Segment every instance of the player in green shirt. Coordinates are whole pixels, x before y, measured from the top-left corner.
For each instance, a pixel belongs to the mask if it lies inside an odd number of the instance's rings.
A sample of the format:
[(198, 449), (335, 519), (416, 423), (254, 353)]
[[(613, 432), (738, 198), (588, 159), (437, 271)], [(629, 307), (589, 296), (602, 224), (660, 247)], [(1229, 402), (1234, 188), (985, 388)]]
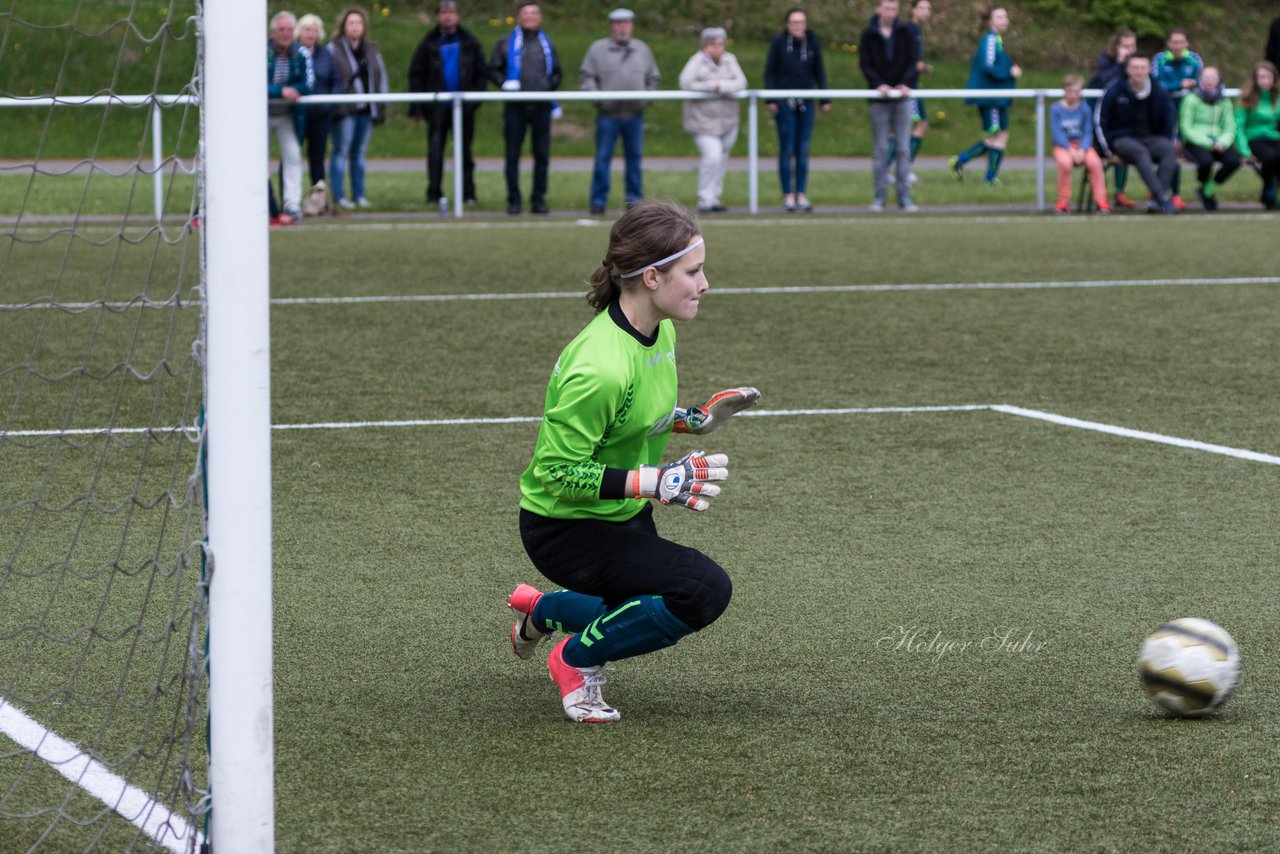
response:
[(687, 211), (673, 204), (645, 201), (631, 207), (613, 226), (606, 258), (592, 276), (589, 301), (598, 314), (561, 353), (547, 386), (544, 416), (531, 462), (521, 477), (520, 528), (522, 541), (537, 570), (565, 590), (546, 593), (521, 583), (507, 600), (516, 617), (511, 633), (512, 648), (520, 658), (531, 658), (538, 643), (558, 630), (568, 633), (549, 653), (548, 668), (561, 693), (565, 715), (577, 722), (616, 722), (621, 716), (600, 695), (604, 662), (653, 652), (711, 624), (727, 607), (733, 585), (722, 567), (700, 552), (658, 536), (650, 498), (704, 512), (727, 476), (727, 456), (696, 451), (666, 466), (660, 462), (671, 432), (708, 433), (757, 400), (760, 392), (748, 387), (720, 391), (698, 407), (678, 408), (674, 320), (693, 320), (708, 285), (703, 269), (706, 249), (697, 223)]

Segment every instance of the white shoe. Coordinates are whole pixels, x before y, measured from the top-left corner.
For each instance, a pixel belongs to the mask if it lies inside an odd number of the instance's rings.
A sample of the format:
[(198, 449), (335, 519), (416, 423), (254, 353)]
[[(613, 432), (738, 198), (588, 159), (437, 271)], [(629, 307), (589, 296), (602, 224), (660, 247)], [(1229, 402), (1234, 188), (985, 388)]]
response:
[(880, 200), (874, 200), (870, 206), (869, 210), (874, 213), (880, 213), (884, 211), (884, 202)]
[(909, 175), (909, 184), (916, 184), (920, 180), (916, 173), (912, 172)]
[(561, 691), (563, 708), (566, 716), (574, 722), (599, 723), (617, 722), (621, 716), (619, 711), (611, 707), (603, 700), (600, 689), (606, 683), (602, 666), (579, 668), (567, 664), (563, 658), (563, 648), (571, 638), (565, 638), (553, 648), (548, 660), (548, 668), (552, 678)]
[(337, 205), (345, 210), (354, 210), (356, 206), (352, 201), (344, 198), (336, 200)]
[(900, 207), (901, 211), (905, 213), (915, 213), (920, 211), (919, 206), (911, 202), (908, 202)]
[(361, 208), (369, 208), (373, 207), (372, 203), (366, 198), (363, 196), (356, 200), (356, 205)]

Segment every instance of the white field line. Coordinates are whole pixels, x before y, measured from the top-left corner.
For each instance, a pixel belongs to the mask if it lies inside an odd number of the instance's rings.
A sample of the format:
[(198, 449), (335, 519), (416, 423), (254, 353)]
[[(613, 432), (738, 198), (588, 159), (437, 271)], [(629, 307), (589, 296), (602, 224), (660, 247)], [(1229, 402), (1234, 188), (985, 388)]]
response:
[[(1280, 284), (1280, 275), (1253, 277), (1078, 280), (1062, 282), (1056, 281), (879, 284), (822, 285), (804, 286), (719, 287), (710, 290), (710, 295), (755, 295), (974, 290), (1015, 290), (1181, 286), (1216, 286), (1262, 284), (1272, 285)], [(322, 305), (412, 302), (458, 302), (500, 300), (530, 300), (584, 298), (583, 291), (544, 291), (523, 293), (493, 293), (343, 297), (278, 298), (271, 300), (272, 305)]]
[[(1215, 278), (1205, 277), (1143, 279), (1111, 279), (1064, 281), (979, 282), (770, 286), (748, 287), (718, 287), (711, 290), (712, 295), (789, 295), (797, 294), (1009, 290), (1035, 290), (1183, 286), (1280, 285), (1280, 276)], [(585, 291), (553, 291), (441, 294), (381, 295), (365, 296), (274, 298), (270, 302), (274, 306), (465, 302), (585, 298)], [(136, 308), (174, 308), (172, 301), (140, 303), (102, 301), (57, 303), (58, 308), (69, 310), (86, 310), (101, 307), (120, 310)], [(0, 304), (0, 311), (49, 310), (50, 304), (46, 299), (26, 304)], [(183, 308), (199, 306), (199, 299), (182, 303)]]
[(1163, 444), (1274, 465), (1280, 465), (1280, 457), (1256, 452), (1144, 431), (1135, 430), (1115, 425), (1082, 420), (1047, 412), (1004, 405), (995, 405), (988, 407), (993, 411), (1047, 422), (1065, 426), (1150, 442)]
[[(1087, 421), (1053, 413), (1000, 404), (970, 404), (925, 406), (792, 409), (780, 410), (749, 410), (738, 417), (799, 417), (857, 415), (972, 412), (991, 411), (1102, 433), (1280, 466), (1280, 456), (1273, 455), (1097, 422)], [(278, 431), (319, 430), (351, 430), (355, 429), (526, 424), (540, 423), (540, 416), (510, 416), (505, 417), (429, 419), (344, 422), (322, 422), (273, 425), (272, 429)], [(58, 437), (72, 435), (106, 435), (146, 433), (152, 428), (115, 428), (108, 430), (85, 429), (0, 431), (0, 438), (15, 437)], [(153, 430), (158, 433), (175, 431), (194, 432), (194, 428), (185, 426)]]
[(188, 842), (194, 833), (197, 848), (205, 843), (203, 835), (190, 827), (182, 817), (176, 815), (146, 793), (128, 784), (75, 744), (56, 735), (16, 707), (0, 699), (0, 730), (15, 742), (30, 751), (75, 785), (98, 799), (169, 851), (180, 854), (188, 850)]

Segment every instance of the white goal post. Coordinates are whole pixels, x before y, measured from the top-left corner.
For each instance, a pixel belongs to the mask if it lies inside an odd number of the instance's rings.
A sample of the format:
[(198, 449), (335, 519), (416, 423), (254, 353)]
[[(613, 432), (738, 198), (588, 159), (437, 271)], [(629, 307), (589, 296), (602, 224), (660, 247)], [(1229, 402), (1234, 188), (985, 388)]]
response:
[(252, 51), (264, 49), (268, 14), (265, 0), (203, 3), (203, 56), (200, 79), (202, 138), (201, 178), (206, 314), (206, 429), (209, 549), (210, 553), (209, 620), (210, 783), (212, 799), (210, 838), (215, 854), (272, 851), (274, 844), (274, 763), (273, 750), (270, 391), (268, 213), (266, 172), (268, 141), (265, 62), (251, 61)]

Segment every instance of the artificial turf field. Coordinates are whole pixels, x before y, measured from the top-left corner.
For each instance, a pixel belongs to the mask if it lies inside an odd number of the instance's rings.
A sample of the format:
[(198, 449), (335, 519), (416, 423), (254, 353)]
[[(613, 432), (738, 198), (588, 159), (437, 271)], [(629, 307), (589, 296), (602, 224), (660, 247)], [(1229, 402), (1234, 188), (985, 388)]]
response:
[[(308, 225), (272, 235), (274, 422), (274, 435), (277, 835), (279, 851), (1098, 850), (1264, 850), (1280, 835), (1276, 598), (1278, 474), (1275, 456), (1253, 459), (1055, 424), (985, 407), (1004, 405), (1266, 455), (1280, 454), (1274, 216), (1079, 219), (926, 217), (720, 220), (706, 223), (708, 292), (696, 321), (678, 326), (682, 397), (692, 401), (724, 385), (755, 384), (764, 392), (758, 412), (697, 443), (674, 437), (672, 457), (695, 447), (730, 454), (731, 481), (707, 514), (657, 507), (659, 530), (716, 558), (735, 579), (735, 599), (718, 623), (669, 650), (611, 666), (604, 696), (624, 713), (619, 725), (588, 727), (566, 722), (543, 665), (510, 654), (505, 596), (518, 581), (538, 582), (516, 535), (517, 482), (538, 430), (535, 420), (557, 352), (592, 316), (576, 294), (607, 243), (607, 224), (535, 221)], [(1165, 619), (1196, 615), (1223, 624), (1242, 647), (1242, 685), (1216, 719), (1168, 719), (1145, 699), (1134, 666), (1140, 641)], [(63, 410), (50, 404), (23, 423), (53, 422)]]

